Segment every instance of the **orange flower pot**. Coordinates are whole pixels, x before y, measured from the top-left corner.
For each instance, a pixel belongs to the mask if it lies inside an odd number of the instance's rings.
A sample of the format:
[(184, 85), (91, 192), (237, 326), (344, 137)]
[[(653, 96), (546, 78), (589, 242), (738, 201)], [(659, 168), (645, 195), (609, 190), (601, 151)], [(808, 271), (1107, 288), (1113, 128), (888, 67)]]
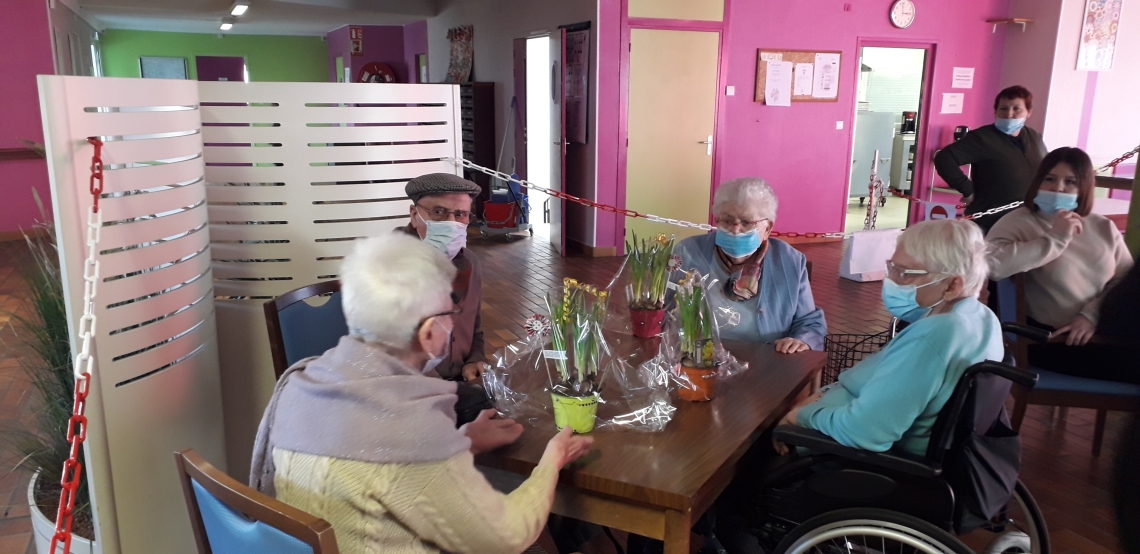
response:
[(692, 402), (708, 401), (714, 398), (718, 371), (714, 368), (694, 368), (681, 365), (679, 369), (681, 374), (684, 378), (682, 385), (678, 390), (678, 394), (681, 399)]

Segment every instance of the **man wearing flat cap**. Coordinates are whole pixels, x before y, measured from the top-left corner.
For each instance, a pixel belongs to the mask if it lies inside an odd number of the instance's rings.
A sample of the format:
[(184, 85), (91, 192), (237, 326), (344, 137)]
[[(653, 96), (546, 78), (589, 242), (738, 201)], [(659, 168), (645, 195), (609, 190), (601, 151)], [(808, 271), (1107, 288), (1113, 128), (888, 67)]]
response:
[(480, 409), (490, 408), (485, 391), (478, 384), (486, 365), (480, 313), (481, 299), (481, 273), (477, 258), (466, 246), (467, 227), (473, 217), (473, 198), (482, 191), (478, 185), (453, 174), (435, 173), (414, 178), (407, 183), (405, 191), (413, 203), (410, 209), (410, 224), (400, 230), (415, 236), (445, 253), (457, 268), (457, 274), (452, 284), (453, 297), (460, 312), (452, 316), (455, 326), (453, 331), (450, 355), (437, 366), (435, 371), (444, 379), (460, 381), (459, 398), (456, 409), (460, 425), (477, 416)]

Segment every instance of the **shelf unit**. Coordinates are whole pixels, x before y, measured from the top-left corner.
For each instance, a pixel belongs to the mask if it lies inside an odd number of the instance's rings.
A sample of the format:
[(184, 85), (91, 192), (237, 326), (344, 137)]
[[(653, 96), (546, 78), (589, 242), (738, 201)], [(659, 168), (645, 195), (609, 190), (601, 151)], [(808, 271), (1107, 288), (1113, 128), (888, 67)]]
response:
[[(460, 83), (460, 100), (463, 155), (465, 159), (484, 167), (495, 168), (495, 108), (494, 99), (495, 83), (491, 82)], [(476, 199), (474, 209), (477, 216), (481, 218), (483, 211), (482, 204), (490, 198), (490, 177), (482, 173), (464, 169), (464, 177), (480, 186), (483, 190)]]

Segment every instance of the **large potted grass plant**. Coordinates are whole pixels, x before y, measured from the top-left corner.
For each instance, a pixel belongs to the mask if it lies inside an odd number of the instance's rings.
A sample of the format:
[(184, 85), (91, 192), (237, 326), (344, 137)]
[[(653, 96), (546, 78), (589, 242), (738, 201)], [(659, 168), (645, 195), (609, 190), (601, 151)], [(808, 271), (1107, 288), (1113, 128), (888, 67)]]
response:
[(630, 280), (625, 290), (629, 304), (632, 331), (633, 335), (642, 338), (649, 338), (661, 334), (664, 328), (665, 304), (666, 291), (671, 270), (670, 261), (674, 247), (675, 239), (661, 234), (649, 240), (643, 239), (639, 242), (635, 232), (632, 242), (627, 241), (628, 260), (627, 264), (630, 270)]
[(606, 318), (608, 293), (588, 284), (580, 284), (575, 279), (565, 278), (562, 298), (546, 295), (551, 317), (551, 332), (552, 350), (545, 356), (555, 365), (555, 371), (547, 373), (552, 375), (551, 392), (556, 426), (560, 429), (568, 425), (577, 433), (588, 433), (594, 429), (600, 393), (601, 368), (608, 351), (602, 332), (602, 324)]
[(715, 322), (707, 301), (705, 283), (699, 272), (686, 273), (679, 284), (676, 297), (679, 325), (680, 348), (682, 357), (678, 372), (683, 384), (677, 391), (682, 399), (690, 401), (710, 401), (714, 396), (719, 364), (715, 356), (716, 338), (715, 333)]
[[(24, 313), (10, 314), (13, 322), (1, 335), (9, 355), (17, 358), (34, 394), (31, 400), (33, 417), (30, 427), (12, 427), (1, 430), (5, 446), (18, 454), (21, 460), (13, 470), (26, 469), (34, 472), (28, 492), (35, 543), (38, 554), (49, 554), (61, 490), (60, 483), (64, 463), (71, 451), (66, 437), (69, 419), (73, 408), (74, 378), (67, 318), (54, 234), (51, 226), (44, 226), (41, 238), (25, 237), (34, 263), (21, 272), (28, 291), (26, 305), (31, 309)], [(94, 529), (86, 475), (83, 474), (75, 505), (71, 554), (88, 554), (93, 552)], [(85, 467), (81, 448), (79, 461)]]

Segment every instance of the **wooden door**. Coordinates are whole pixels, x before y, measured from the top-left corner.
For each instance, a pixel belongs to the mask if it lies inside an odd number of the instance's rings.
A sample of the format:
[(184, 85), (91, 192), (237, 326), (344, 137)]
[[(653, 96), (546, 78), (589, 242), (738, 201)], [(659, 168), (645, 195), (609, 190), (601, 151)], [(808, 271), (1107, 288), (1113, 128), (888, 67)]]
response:
[[(699, 223), (708, 222), (711, 194), (713, 141), (719, 58), (719, 32), (633, 29), (631, 35), (627, 131), (626, 208), (641, 212)], [(704, 233), (638, 219), (626, 218), (626, 239), (631, 239), (635, 231), (639, 238), (661, 233), (674, 234), (679, 238)]]
[[(560, 191), (564, 190), (566, 169), (565, 165), (566, 137), (564, 122), (565, 98), (564, 84), (565, 80), (565, 73), (563, 64), (566, 29), (560, 29), (550, 35), (551, 95), (550, 126), (551, 144), (550, 167), (551, 171), (549, 189)], [(564, 205), (562, 200), (552, 197), (549, 200), (549, 237), (552, 245), (560, 255), (565, 253), (565, 239), (563, 215)]]

